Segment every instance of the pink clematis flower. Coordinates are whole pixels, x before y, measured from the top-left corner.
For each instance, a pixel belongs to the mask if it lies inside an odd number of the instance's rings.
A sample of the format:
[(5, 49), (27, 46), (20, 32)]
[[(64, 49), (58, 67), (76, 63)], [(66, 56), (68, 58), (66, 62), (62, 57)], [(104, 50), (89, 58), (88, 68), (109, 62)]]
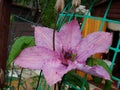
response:
[(111, 44), (112, 39), (112, 35), (110, 33), (104, 32), (95, 32), (91, 34), (84, 38), (81, 37), (80, 28), (78, 23), (76, 20), (72, 20), (70, 23), (66, 23), (61, 29), (60, 32), (56, 32), (55, 43), (55, 51), (53, 51), (53, 47), (52, 40), (53, 30), (49, 28), (37, 26), (36, 28), (35, 26), (35, 38), (36, 46), (24, 49), (20, 54), (15, 60), (15, 64), (16, 64), (22, 67), (32, 69), (42, 70), (47, 82), (50, 86), (61, 80), (64, 74), (73, 69), (77, 69), (93, 75), (101, 77), (105, 79), (110, 79), (110, 77), (106, 70), (100, 66), (95, 66), (91, 67), (87, 65), (86, 66), (86, 62), (87, 58), (96, 53), (102, 53), (106, 52), (108, 48)]

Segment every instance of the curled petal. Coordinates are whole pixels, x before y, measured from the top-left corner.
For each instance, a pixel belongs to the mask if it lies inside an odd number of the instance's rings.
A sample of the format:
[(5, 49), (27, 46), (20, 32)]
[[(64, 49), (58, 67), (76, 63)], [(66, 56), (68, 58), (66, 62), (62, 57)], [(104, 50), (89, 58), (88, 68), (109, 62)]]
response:
[(32, 47), (24, 49), (20, 54), (15, 60), (15, 64), (20, 66), (21, 67), (25, 68), (34, 69), (41, 70), (44, 64), (45, 60), (49, 61), (50, 59), (54, 60), (55, 59), (56, 61), (57, 56), (56, 58), (55, 52), (52, 51), (48, 49), (42, 47), (36, 46), (34, 47)]
[(64, 6), (64, 0), (57, 0), (55, 6), (55, 8), (57, 12), (61, 12), (63, 10)]
[(70, 23), (66, 23), (61, 29), (59, 33), (59, 35), (61, 42), (63, 46), (63, 47), (67, 49), (68, 47), (68, 49), (73, 48), (71, 49), (75, 48), (80, 41), (81, 39), (80, 27), (79, 26), (78, 21), (74, 20), (73, 19)]
[(112, 34), (111, 33), (103, 32), (95, 32), (91, 34), (90, 34), (85, 38), (84, 38), (78, 46), (77, 48), (78, 52), (78, 58), (77, 59), (78, 61), (84, 63), (82, 62), (86, 62), (87, 58), (94, 54), (99, 53), (105, 53), (108, 49), (110, 46), (112, 42)]
[(87, 65), (77, 63), (76, 65), (77, 69), (86, 73), (96, 76), (109, 80), (110, 80), (110, 75), (108, 73), (103, 67), (99, 66), (95, 66), (91, 67)]

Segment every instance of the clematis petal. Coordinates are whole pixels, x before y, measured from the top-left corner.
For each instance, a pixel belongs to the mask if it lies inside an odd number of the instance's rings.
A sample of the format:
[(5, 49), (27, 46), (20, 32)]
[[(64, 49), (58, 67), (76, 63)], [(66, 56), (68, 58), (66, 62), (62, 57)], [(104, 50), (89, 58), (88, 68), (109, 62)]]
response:
[(103, 67), (99, 66), (95, 66), (91, 67), (87, 65), (76, 63), (76, 65), (77, 69), (86, 73), (96, 76), (109, 80), (110, 80), (110, 75), (108, 73)]
[(56, 56), (54, 51), (53, 53), (53, 51), (42, 47), (36, 46), (28, 48), (27, 48), (23, 50), (20, 54), (15, 60), (15, 64), (20, 66), (24, 68), (35, 69), (41, 70), (44, 64), (44, 62), (46, 59), (49, 63), (50, 58), (52, 60), (56, 60), (57, 54)]
[(60, 60), (56, 59), (57, 60), (51, 60), (48, 62), (47, 60), (44, 64), (43, 71), (43, 73), (48, 84), (51, 86), (53, 85), (62, 79), (63, 75), (67, 73), (69, 71), (76, 68), (76, 67), (72, 62), (68, 64), (70, 65), (66, 66), (62, 64), (61, 64)]
[(82, 63), (86, 61), (87, 59), (87, 58), (96, 53), (105, 53), (111, 44), (112, 42), (112, 34), (111, 33), (103, 32), (95, 32), (91, 34), (90, 34), (85, 38), (83, 39), (77, 48), (78, 52), (78, 54), (77, 52), (78, 56), (77, 60)]
[(80, 29), (78, 22), (79, 21), (73, 20), (71, 22), (67, 23), (60, 29), (59, 36), (61, 41), (64, 48), (68, 49), (72, 48), (72, 49), (76, 47), (76, 45), (80, 42), (81, 38)]
[(43, 47), (38, 46), (34, 46), (34, 47), (27, 48), (23, 50), (20, 54), (15, 60), (15, 64), (20, 66), (20, 67), (32, 69), (42, 70), (48, 84), (51, 85), (55, 84), (56, 82), (60, 81), (64, 74), (65, 74), (69, 71), (75, 68), (76, 67), (73, 63), (72, 65), (72, 62), (68, 62), (68, 66), (63, 65), (61, 61), (60, 59), (59, 61), (59, 57), (57, 53), (56, 52)]
[[(53, 50), (53, 42), (52, 44), (53, 40), (52, 37), (53, 39), (53, 29), (49, 29), (51, 28), (37, 26), (36, 28), (35, 26), (35, 33), (34, 31), (35, 35), (35, 42), (37, 46), (45, 47), (46, 48), (50, 48), (48, 49)], [(60, 51), (57, 49), (61, 49), (61, 45), (60, 41), (58, 37), (58, 32), (56, 32), (55, 39), (55, 46), (56, 50)]]

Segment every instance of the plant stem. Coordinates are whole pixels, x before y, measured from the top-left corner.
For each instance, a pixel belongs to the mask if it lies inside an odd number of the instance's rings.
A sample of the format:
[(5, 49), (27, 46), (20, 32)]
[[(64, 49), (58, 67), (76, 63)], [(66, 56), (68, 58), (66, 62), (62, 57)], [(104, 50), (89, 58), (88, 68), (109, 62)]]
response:
[(19, 90), (19, 88), (21, 81), (21, 77), (24, 69), (22, 67), (20, 74), (18, 82), (18, 90)]
[(42, 71), (41, 69), (40, 74), (38, 80), (38, 81), (37, 85), (36, 90), (38, 90), (39, 85), (42, 72)]
[[(11, 88), (12, 78), (14, 67), (14, 62), (12, 65), (12, 72), (10, 78), (10, 83), (9, 85)], [(8, 77), (9, 77), (9, 76), (8, 75)]]
[(56, 88), (57, 84), (54, 85), (54, 90), (56, 90)]
[(56, 30), (54, 28), (53, 35), (53, 51), (55, 51), (55, 32)]
[(61, 90), (62, 86), (62, 81), (60, 82), (58, 82), (58, 90)]
[(53, 34), (53, 51), (55, 51), (55, 38), (56, 26), (57, 21), (59, 14), (58, 12), (57, 14), (54, 27)]
[[(56, 26), (57, 21), (59, 14), (58, 12), (57, 14), (54, 26), (53, 35), (53, 51), (55, 51), (55, 38)], [(56, 85), (55, 83), (54, 90), (56, 90), (57, 83)]]

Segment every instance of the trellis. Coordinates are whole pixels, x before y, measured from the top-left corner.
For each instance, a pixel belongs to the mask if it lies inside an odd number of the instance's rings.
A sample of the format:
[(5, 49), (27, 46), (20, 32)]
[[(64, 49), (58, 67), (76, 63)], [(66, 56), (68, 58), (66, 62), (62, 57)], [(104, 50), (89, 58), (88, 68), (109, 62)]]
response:
[[(78, 18), (84, 18), (84, 22), (83, 20), (81, 27), (81, 31), (82, 31), (85, 25), (88, 18), (96, 20), (99, 20), (103, 23), (100, 24), (99, 31), (102, 31), (103, 27), (105, 22), (112, 22), (118, 24), (120, 24), (120, 21), (109, 19), (107, 17), (109, 11), (113, 0), (109, 0), (109, 3), (107, 7), (103, 17), (99, 17), (91, 16), (88, 14), (91, 12), (94, 5), (94, 2), (92, 3), (91, 4), (86, 15), (75, 14), (74, 11), (72, 14), (68, 12), (70, 12), (72, 8), (71, 5), (71, 3), (68, 4), (63, 11), (59, 16), (58, 23), (57, 23), (58, 25), (61, 21), (62, 18), (62, 23), (61, 24), (67, 21), (70, 21), (71, 21), (74, 16)], [(109, 49), (113, 51), (114, 52), (111, 65), (110, 64), (110, 69), (113, 70), (115, 63), (115, 62), (117, 55), (120, 51), (120, 38), (119, 36), (118, 42), (116, 47), (110, 47)], [(114, 76), (112, 76), (112, 79), (118, 82), (118, 86), (119, 86), (120, 80), (120, 78), (118, 78)], [(67, 16), (67, 20), (66, 19)]]

